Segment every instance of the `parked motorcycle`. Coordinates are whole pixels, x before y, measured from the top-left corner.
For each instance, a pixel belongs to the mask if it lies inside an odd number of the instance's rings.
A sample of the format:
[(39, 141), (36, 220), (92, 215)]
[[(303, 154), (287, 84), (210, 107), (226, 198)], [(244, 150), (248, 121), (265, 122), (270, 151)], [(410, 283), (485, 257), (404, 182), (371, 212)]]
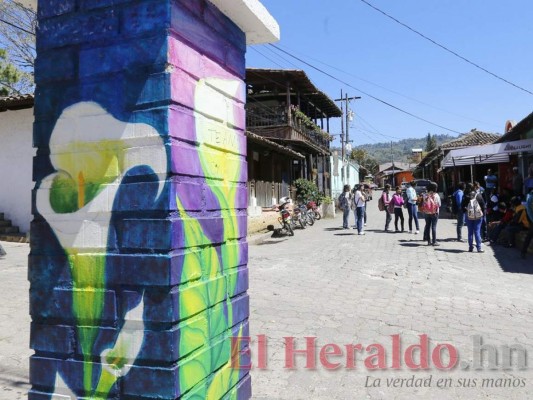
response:
[(312, 201), (309, 201), (307, 204), (307, 208), (308, 212), (311, 211), (314, 215), (314, 219), (316, 220), (320, 220), (322, 216), (316, 203), (317, 202)]
[(300, 204), (299, 207), (301, 213), (301, 217), (304, 219), (305, 223), (311, 226), (314, 225), (315, 220), (315, 216), (313, 211), (312, 210), (307, 208), (306, 204)]
[(285, 202), (279, 206), (280, 217), (278, 217), (278, 222), (280, 223), (281, 227), (280, 232), (281, 234), (285, 234), (289, 236), (294, 236), (294, 233), (292, 228), (292, 224), (293, 224), (290, 211), (287, 208), (289, 202)]
[(307, 211), (305, 206), (303, 210), (300, 206), (294, 208), (291, 219), (292, 224), (291, 224), (293, 228), (300, 227), (301, 229), (305, 229), (307, 224), (307, 216), (305, 212), (304, 214), (304, 210)]

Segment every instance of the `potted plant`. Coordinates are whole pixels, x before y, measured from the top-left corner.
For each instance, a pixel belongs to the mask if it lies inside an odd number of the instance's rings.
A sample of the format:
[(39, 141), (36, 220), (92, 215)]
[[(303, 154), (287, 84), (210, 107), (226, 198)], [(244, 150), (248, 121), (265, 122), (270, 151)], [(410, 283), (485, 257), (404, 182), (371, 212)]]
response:
[(335, 218), (335, 205), (332, 198), (328, 196), (327, 196), (323, 198), (321, 208), (322, 206), (322, 214), (323, 218)]

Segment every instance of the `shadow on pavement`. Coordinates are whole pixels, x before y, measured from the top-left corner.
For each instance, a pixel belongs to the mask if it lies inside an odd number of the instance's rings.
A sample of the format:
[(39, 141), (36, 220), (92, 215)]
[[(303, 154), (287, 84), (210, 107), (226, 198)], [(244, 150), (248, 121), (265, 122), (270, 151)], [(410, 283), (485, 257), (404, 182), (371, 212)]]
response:
[(454, 253), (456, 254), (468, 252), (466, 248), (466, 250), (458, 249), (450, 249), (440, 248), (436, 248), (435, 251), (438, 251), (450, 253)]
[(448, 238), (444, 239), (438, 239), (439, 242), (457, 242), (457, 239), (455, 238)]
[[(426, 246), (427, 248), (427, 243), (421, 242), (415, 242), (405, 241), (402, 243), (400, 243), (401, 246), (406, 247), (417, 247)], [(402, 242), (401, 240), (400, 242)]]
[(268, 239), (256, 244), (257, 246), (268, 245), (281, 243), (288, 240), (286, 237), (285, 239), (279, 240), (272, 240)]
[(333, 235), (337, 236), (348, 236), (357, 235), (357, 233), (337, 233)]
[(340, 227), (338, 228), (324, 228), (324, 231), (333, 231), (344, 230), (344, 228)]
[(493, 250), (495, 258), (497, 259), (501, 269), (505, 272), (512, 273), (533, 274), (533, 254), (528, 253), (525, 259), (520, 258), (520, 248), (508, 248), (501, 246), (491, 246)]

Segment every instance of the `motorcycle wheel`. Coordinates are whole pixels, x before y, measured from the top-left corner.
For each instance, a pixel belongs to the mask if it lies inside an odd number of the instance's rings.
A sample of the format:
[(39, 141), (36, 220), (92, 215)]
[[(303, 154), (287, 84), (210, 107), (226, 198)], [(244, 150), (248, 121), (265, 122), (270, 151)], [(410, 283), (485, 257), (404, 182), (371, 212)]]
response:
[(301, 228), (304, 229), (306, 228), (306, 220), (305, 222), (304, 218), (300, 217), (299, 222)]
[(292, 228), (289, 223), (285, 222), (284, 223), (284, 227), (287, 232), (289, 236), (294, 236), (294, 232), (293, 232)]
[(309, 213), (307, 215), (307, 223), (311, 226), (313, 226), (315, 221), (314, 222), (314, 218), (313, 214)]
[(316, 220), (320, 220), (321, 219), (321, 215), (319, 211), (315, 211), (314, 214), (315, 214), (315, 218)]

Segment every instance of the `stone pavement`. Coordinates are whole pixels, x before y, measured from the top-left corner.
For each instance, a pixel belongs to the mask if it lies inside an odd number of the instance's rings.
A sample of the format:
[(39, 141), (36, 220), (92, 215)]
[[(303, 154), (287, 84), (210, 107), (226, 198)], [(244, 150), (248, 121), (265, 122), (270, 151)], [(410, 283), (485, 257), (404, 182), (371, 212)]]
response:
[[(474, 345), (472, 335), (481, 335), (484, 344), (495, 345), (500, 356), (504, 353), (500, 346), (521, 344), (529, 352), (533, 352), (533, 256), (521, 261), (517, 250), (487, 248), (484, 254), (464, 252), (468, 246), (448, 240), (455, 236), (455, 224), (442, 218), (437, 226), (441, 247), (427, 247), (421, 240), (421, 235), (382, 233), (384, 214), (378, 212), (376, 202), (370, 202), (367, 235), (358, 237), (355, 230), (338, 230), (342, 219), (318, 221), (315, 226), (296, 233), (294, 237), (266, 241), (250, 247), (251, 336), (267, 335), (267, 369), (252, 369), (254, 399), (533, 399), (533, 373), (529, 364), (526, 369), (488, 370), (462, 369), (472, 363)], [(26, 272), (28, 245), (1, 242), (8, 254), (0, 260), (0, 399), (23, 399), (27, 390), (29, 346), (28, 285)], [(426, 370), (410, 370), (403, 359), (398, 369), (391, 369), (392, 335), (401, 335), (401, 355), (410, 345), (420, 342), (419, 335), (427, 334), (429, 338), (430, 364)], [(294, 337), (296, 349), (304, 349), (306, 336), (316, 336), (316, 369), (306, 369), (304, 356), (296, 356), (294, 370), (285, 369), (285, 337)], [(452, 344), (459, 354), (459, 366), (450, 371), (439, 370), (430, 358), (439, 343)], [(386, 352), (386, 363), (381, 370), (371, 371), (362, 362), (377, 350), (365, 349), (370, 344), (381, 344)], [(340, 362), (338, 369), (328, 370), (320, 361), (319, 348), (328, 343), (338, 344), (344, 356), (329, 356), (323, 361)], [(362, 351), (356, 352), (354, 369), (346, 369), (346, 344), (363, 344)], [(252, 360), (258, 362), (257, 343), (252, 343)], [(444, 350), (441, 362), (446, 366), (449, 361)], [(449, 381), (452, 387), (438, 388), (440, 378), (440, 386)], [(408, 387), (425, 384), (430, 387)], [(416, 353), (413, 362), (419, 363)]]
[(29, 283), (27, 279), (27, 258), (30, 245), (6, 242), (0, 242), (8, 255), (0, 258), (0, 399), (12, 400), (28, 398), (26, 394), (29, 388), (28, 381), (28, 374), (29, 358), (32, 352), (29, 348), (30, 322), (28, 299)]
[[(404, 233), (383, 233), (384, 213), (378, 212), (376, 202), (370, 202), (368, 211), (369, 219), (366, 236), (358, 236), (354, 230), (339, 230), (341, 219), (320, 221), (313, 227), (295, 233), (294, 237), (267, 241), (250, 247), (250, 289), (251, 307), (250, 324), (252, 337), (263, 334), (267, 336), (267, 369), (252, 369), (254, 399), (533, 399), (533, 364), (519, 370), (515, 357), (512, 370), (487, 370), (487, 351), (481, 352), (484, 362), (483, 370), (473, 370), (471, 365), (474, 355), (474, 335), (480, 335), (483, 344), (493, 345), (501, 357), (504, 353), (500, 346), (520, 344), (533, 355), (533, 256), (521, 261), (518, 250), (485, 247), (486, 253), (468, 253), (466, 244), (452, 241), (455, 236), (455, 222), (448, 219), (439, 219), (437, 236), (441, 247), (428, 247), (419, 235)], [(426, 334), (429, 338), (430, 365), (424, 370), (410, 370), (403, 359), (398, 369), (392, 369), (392, 335), (401, 335), (401, 354), (410, 345), (421, 342), (418, 335)], [(294, 370), (285, 369), (285, 337), (295, 337), (295, 349), (305, 349), (305, 337), (316, 337), (316, 369), (306, 369), (304, 355), (296, 356)], [(459, 360), (457, 367), (451, 370), (439, 370), (431, 360), (433, 349), (440, 343), (449, 343), (458, 351)], [(370, 371), (362, 362), (378, 350), (365, 347), (376, 343), (382, 345), (386, 353), (386, 364), (379, 370)], [(342, 356), (330, 356), (325, 361), (341, 363), (336, 370), (328, 370), (320, 361), (320, 348), (329, 342), (339, 345)], [(356, 352), (355, 369), (347, 369), (346, 344), (362, 344), (363, 352)], [(258, 363), (257, 342), (251, 345), (253, 362)], [(447, 352), (443, 350), (442, 367), (447, 367)], [(430, 387), (411, 387), (416, 384)]]

